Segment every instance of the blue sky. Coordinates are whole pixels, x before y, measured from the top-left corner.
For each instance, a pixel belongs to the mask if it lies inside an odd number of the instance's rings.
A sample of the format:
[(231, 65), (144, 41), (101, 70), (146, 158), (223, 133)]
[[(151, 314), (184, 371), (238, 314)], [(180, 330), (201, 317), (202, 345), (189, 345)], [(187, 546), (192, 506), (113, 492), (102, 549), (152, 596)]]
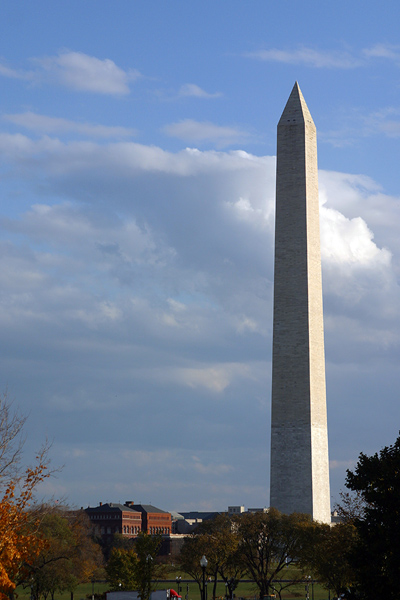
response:
[(1, 384), (29, 416), (27, 450), (37, 447), (46, 436), (53, 440), (52, 463), (65, 465), (61, 473), (43, 486), (42, 495), (65, 499), (77, 506), (130, 499), (172, 510), (207, 509), (224, 510), (229, 505), (268, 506), (269, 464), (274, 205), (276, 126), (294, 83), (297, 79), (318, 129), (323, 276), (332, 503), (343, 488), (346, 468), (353, 467), (360, 451), (371, 453), (394, 441), (400, 428), (399, 377), (399, 244), (400, 48), (398, 29), (400, 10), (397, 2), (201, 1), (27, 2), (5, 0), (0, 7), (0, 268)]

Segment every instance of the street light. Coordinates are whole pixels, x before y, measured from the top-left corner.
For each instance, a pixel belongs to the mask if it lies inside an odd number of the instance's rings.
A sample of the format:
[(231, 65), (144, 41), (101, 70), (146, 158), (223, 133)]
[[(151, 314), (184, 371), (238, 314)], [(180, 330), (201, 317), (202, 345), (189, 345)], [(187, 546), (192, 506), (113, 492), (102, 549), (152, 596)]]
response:
[(206, 600), (206, 594), (205, 589), (206, 591), (205, 584), (205, 574), (206, 568), (208, 564), (208, 560), (206, 559), (205, 555), (203, 555), (200, 561), (200, 565), (202, 569), (202, 577), (203, 583), (202, 596), (202, 600)]
[(311, 580), (311, 576), (307, 576), (306, 579), (306, 600), (309, 600), (309, 585)]
[(142, 600), (150, 600), (151, 592), (152, 567), (153, 563), (153, 558), (149, 553), (146, 558), (147, 570), (147, 578), (146, 585), (147, 589), (145, 594), (145, 598)]
[(181, 587), (181, 578), (182, 580), (181, 576), (177, 576), (176, 579), (177, 586), (178, 590), (176, 591), (178, 591), (178, 595), (180, 595)]

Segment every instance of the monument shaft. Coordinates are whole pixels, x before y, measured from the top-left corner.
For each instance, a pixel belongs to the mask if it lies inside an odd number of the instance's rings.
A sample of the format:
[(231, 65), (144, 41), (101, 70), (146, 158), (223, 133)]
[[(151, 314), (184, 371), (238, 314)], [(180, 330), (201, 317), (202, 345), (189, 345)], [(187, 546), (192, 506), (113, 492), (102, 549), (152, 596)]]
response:
[(277, 140), (277, 158), (273, 345), (271, 447), (271, 492), (270, 505), (287, 514), (294, 512), (308, 513), (316, 520), (330, 523), (330, 500), (323, 319), (319, 218), (316, 128), (300, 90), (296, 82), (278, 125)]

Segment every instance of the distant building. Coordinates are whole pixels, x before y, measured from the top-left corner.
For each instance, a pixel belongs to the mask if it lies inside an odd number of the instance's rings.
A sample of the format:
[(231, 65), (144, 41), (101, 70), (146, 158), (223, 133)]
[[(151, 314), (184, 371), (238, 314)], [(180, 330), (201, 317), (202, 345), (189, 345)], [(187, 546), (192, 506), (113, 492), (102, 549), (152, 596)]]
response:
[(217, 516), (221, 514), (220, 512), (205, 512), (192, 511), (186, 512), (173, 513), (173, 533), (178, 534), (186, 534), (190, 533), (201, 523), (208, 520), (213, 519)]
[(85, 511), (89, 518), (95, 535), (102, 537), (105, 542), (112, 542), (112, 537), (116, 534), (121, 534), (127, 537), (132, 538), (136, 537), (142, 529), (142, 513), (128, 506), (117, 503), (104, 503), (100, 502), (98, 507), (87, 507)]
[(125, 506), (133, 510), (141, 513), (142, 517), (142, 530), (151, 535), (161, 534), (162, 535), (170, 535), (172, 530), (171, 518), (171, 514), (151, 505), (139, 504), (135, 504), (130, 501), (125, 503)]
[(89, 518), (93, 528), (94, 534), (102, 537), (103, 541), (107, 543), (112, 541), (112, 537), (117, 533), (130, 538), (135, 538), (142, 531), (152, 535), (160, 534), (165, 536), (171, 534), (171, 514), (155, 507), (150, 505), (134, 505), (134, 502), (129, 501), (123, 505), (118, 503), (104, 503), (100, 502), (98, 507), (87, 507), (85, 511)]
[(245, 507), (242, 505), (238, 506), (229, 506), (228, 509), (228, 515), (230, 516), (240, 514), (245, 512)]

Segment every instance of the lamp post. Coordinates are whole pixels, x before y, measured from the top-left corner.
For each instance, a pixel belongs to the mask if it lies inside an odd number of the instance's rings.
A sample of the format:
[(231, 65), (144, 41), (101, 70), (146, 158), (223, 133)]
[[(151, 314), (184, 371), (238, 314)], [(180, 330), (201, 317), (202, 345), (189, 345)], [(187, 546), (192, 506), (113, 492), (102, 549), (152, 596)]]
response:
[(309, 586), (311, 578), (311, 576), (307, 576), (306, 579), (306, 600), (309, 600)]
[(176, 579), (177, 586), (178, 590), (177, 588), (178, 595), (180, 595), (181, 587), (181, 578), (182, 580), (181, 576), (177, 576)]
[(203, 584), (202, 591), (202, 600), (206, 600), (206, 596), (205, 577), (205, 573), (208, 562), (208, 561), (205, 556), (206, 555), (203, 555), (200, 561), (200, 565), (202, 569), (202, 580)]
[(147, 574), (146, 588), (145, 598), (142, 600), (150, 600), (151, 592), (152, 567), (153, 562), (153, 558), (149, 553), (146, 558), (147, 570)]

